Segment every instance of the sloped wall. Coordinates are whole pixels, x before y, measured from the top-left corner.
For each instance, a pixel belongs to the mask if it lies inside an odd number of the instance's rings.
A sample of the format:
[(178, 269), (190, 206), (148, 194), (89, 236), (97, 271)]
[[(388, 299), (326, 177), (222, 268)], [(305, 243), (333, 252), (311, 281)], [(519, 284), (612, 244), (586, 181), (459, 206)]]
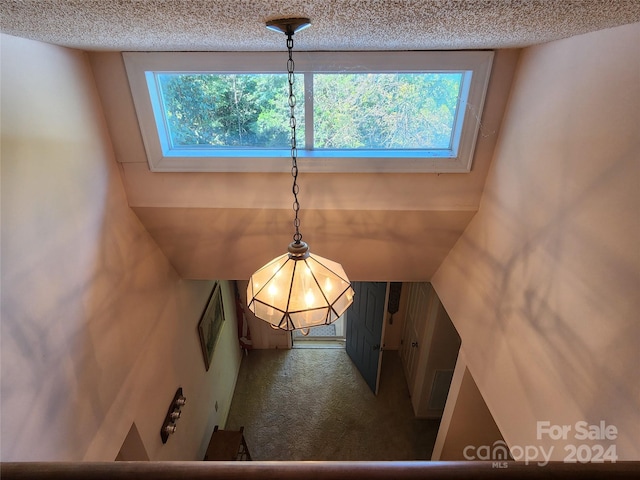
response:
[[(522, 54), (505, 119), (479, 211), (432, 280), (460, 335), (471, 372), (508, 445), (554, 447), (553, 460), (565, 460), (567, 444), (615, 445), (620, 460), (640, 460), (640, 414), (638, 408), (640, 386), (637, 380), (640, 301), (640, 214), (640, 67), (639, 62), (640, 24), (633, 24), (527, 48)], [(617, 439), (585, 441), (574, 438), (578, 421), (616, 426)], [(570, 426), (566, 440), (555, 443), (547, 434), (537, 435), (537, 421)]]
[[(182, 281), (127, 204), (86, 55), (80, 52), (2, 34), (1, 153), (2, 248), (1, 335), (1, 460), (6, 461), (46, 461), (113, 460), (134, 421), (150, 459), (200, 459), (215, 423), (224, 425), (240, 362), (232, 292), (229, 283), (223, 282), (224, 305), (227, 318), (211, 370), (205, 371), (196, 327), (213, 285), (211, 281)], [(180, 385), (188, 398), (176, 433), (165, 446), (161, 443), (159, 431), (171, 399)]]

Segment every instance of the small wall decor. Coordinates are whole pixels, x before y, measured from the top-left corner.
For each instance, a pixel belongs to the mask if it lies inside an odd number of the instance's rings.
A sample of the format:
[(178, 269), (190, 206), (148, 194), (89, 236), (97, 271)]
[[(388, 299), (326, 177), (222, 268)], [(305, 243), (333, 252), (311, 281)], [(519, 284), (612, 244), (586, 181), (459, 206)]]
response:
[(161, 429), (161, 436), (163, 444), (167, 442), (169, 435), (175, 433), (176, 429), (176, 423), (181, 415), (181, 407), (185, 405), (186, 399), (183, 394), (182, 387), (178, 388), (170, 405)]
[(220, 282), (216, 282), (198, 326), (198, 330), (206, 369), (208, 371), (210, 367), (213, 354), (222, 326), (225, 321)]

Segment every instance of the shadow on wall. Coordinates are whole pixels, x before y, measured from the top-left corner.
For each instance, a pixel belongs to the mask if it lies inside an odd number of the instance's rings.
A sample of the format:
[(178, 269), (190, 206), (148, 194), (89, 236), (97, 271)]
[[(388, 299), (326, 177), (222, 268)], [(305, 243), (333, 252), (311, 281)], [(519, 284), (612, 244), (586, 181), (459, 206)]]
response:
[[(471, 226), (476, 243), (466, 234), (460, 243), (481, 267), (470, 269), (467, 263), (456, 265), (470, 279), (469, 284), (461, 285), (461, 295), (470, 284), (496, 286), (495, 290), (475, 289), (469, 296), (482, 295), (483, 303), (493, 315), (474, 316), (474, 336), (485, 345), (495, 344), (496, 330), (507, 340), (508, 356), (516, 368), (516, 374), (527, 397), (533, 399), (540, 395), (541, 375), (532, 372), (532, 359), (558, 399), (565, 396), (552, 385), (561, 384), (578, 406), (577, 416), (595, 423), (603, 419), (603, 394), (610, 414), (636, 411), (637, 386), (628, 379), (628, 369), (620, 367), (639, 363), (636, 340), (637, 324), (629, 313), (629, 286), (640, 285), (640, 278), (628, 258), (630, 250), (612, 248), (609, 237), (614, 233), (602, 234), (607, 222), (597, 220), (587, 211), (594, 202), (594, 192), (615, 190), (621, 178), (634, 175), (636, 170), (629, 159), (620, 159), (599, 176), (575, 198), (559, 198), (557, 205), (541, 200), (537, 207), (546, 211), (539, 226), (532, 226), (530, 220), (537, 215), (522, 214), (489, 192), (485, 193), (482, 218), (486, 224)], [(490, 375), (494, 365), (504, 361), (503, 350), (486, 348), (481, 362), (474, 363), (473, 368), (482, 375)], [(485, 248), (501, 236), (522, 241), (520, 246), (493, 254), (494, 247)], [(541, 402), (536, 418), (545, 419), (550, 415)], [(634, 442), (627, 428), (620, 428), (620, 436)], [(530, 198), (523, 198), (525, 205)]]
[[(204, 371), (196, 326), (212, 282), (182, 280), (129, 207), (118, 172), (86, 54), (81, 52), (2, 34), (2, 325), (2, 461), (113, 461), (134, 422), (151, 459), (196, 459), (205, 428), (215, 420), (207, 400), (216, 392), (233, 390), (240, 355), (227, 352), (229, 376)], [(171, 395), (181, 383), (196, 401), (185, 414), (183, 439), (162, 448), (159, 432)], [(228, 328), (237, 340), (235, 327)]]

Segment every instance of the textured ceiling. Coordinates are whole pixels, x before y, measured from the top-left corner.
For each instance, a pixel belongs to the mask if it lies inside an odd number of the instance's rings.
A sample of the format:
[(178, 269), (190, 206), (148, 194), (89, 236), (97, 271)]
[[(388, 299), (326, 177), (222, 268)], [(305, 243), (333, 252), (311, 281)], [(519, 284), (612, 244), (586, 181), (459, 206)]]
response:
[(313, 26), (296, 37), (296, 48), (300, 50), (407, 50), (513, 48), (546, 42), (592, 31), (640, 21), (640, 2), (635, 0), (330, 0), (97, 0), (1, 0), (0, 7), (1, 28), (4, 33), (84, 50), (133, 51), (178, 51), (182, 50), (249, 51), (282, 50), (282, 40), (263, 26), (266, 20), (282, 17), (305, 16), (310, 18)]

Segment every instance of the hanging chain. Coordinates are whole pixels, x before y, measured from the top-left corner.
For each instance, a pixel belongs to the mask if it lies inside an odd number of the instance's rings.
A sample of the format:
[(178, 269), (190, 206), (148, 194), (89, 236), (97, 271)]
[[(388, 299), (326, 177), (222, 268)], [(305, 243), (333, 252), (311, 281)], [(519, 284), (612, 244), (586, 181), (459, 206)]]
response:
[(291, 172), (293, 180), (292, 192), (294, 196), (293, 209), (295, 213), (295, 218), (293, 224), (295, 228), (295, 232), (293, 239), (296, 244), (300, 244), (302, 239), (302, 235), (299, 231), (300, 221), (298, 214), (300, 209), (300, 205), (298, 199), (299, 187), (297, 181), (298, 174), (297, 157), (296, 128), (296, 120), (294, 111), (296, 103), (296, 98), (294, 92), (294, 67), (295, 67), (292, 55), (293, 51), (293, 33), (287, 33), (287, 47), (289, 56), (287, 64), (289, 91), (288, 101), (290, 110), (291, 146), (291, 151), (292, 167)]

